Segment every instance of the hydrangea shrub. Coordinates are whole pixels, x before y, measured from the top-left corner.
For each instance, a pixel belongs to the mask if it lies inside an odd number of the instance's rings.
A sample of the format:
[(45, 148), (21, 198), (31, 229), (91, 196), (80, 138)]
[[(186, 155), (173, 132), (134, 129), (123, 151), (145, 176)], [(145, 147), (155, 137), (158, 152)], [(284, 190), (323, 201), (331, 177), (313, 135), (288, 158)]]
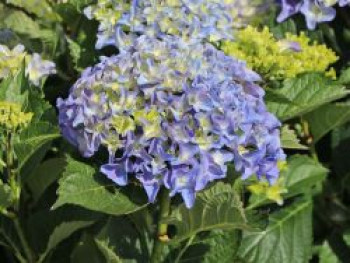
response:
[(348, 90), (350, 83), (349, 54), (350, 10), (349, 1), (285, 0), (58, 0), (9, 0), (0, 2), (0, 262), (176, 262), (231, 262), (264, 263), (347, 262), (349, 258), (348, 239), (349, 161), (349, 131), (350, 111)]

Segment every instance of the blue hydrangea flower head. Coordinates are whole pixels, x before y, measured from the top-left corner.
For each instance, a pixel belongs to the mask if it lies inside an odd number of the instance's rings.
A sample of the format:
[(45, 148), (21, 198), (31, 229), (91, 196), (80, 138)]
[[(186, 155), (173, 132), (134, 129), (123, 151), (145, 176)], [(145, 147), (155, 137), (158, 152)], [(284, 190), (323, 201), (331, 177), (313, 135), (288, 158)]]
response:
[(277, 19), (278, 22), (281, 22), (287, 19), (293, 15), (299, 13), (303, 14), (305, 17), (307, 25), (309, 29), (315, 29), (317, 24), (319, 23), (332, 21), (336, 15), (336, 10), (334, 7), (337, 3), (341, 7), (343, 7), (350, 4), (350, 0), (281, 0), (281, 5), (282, 9)]
[(125, 1), (99, 0), (96, 5), (87, 7), (84, 12), (89, 19), (96, 18), (100, 23), (99, 27), (98, 40), (96, 46), (98, 49), (108, 45), (116, 45), (118, 48), (118, 42), (115, 42), (116, 29), (119, 27), (128, 28), (128, 32), (139, 34), (146, 34), (152, 36), (161, 37), (168, 34), (180, 36), (188, 41), (200, 41), (204, 39), (208, 39), (212, 41), (217, 41), (221, 39), (231, 39), (233, 34), (233, 27), (232, 8), (238, 8), (234, 2), (241, 2), (236, 0), (227, 0), (223, 1), (219, 0), (166, 0), (162, 1), (156, 0), (132, 0), (129, 8)]
[(150, 202), (154, 201), (161, 186), (170, 190), (170, 195), (180, 194), (188, 208), (194, 205), (196, 192), (205, 188), (210, 182), (226, 177), (228, 162), (233, 162), (237, 171), (241, 173), (243, 180), (253, 175), (267, 180), (273, 184), (279, 176), (278, 162), (285, 159), (280, 143), (280, 122), (268, 112), (263, 101), (264, 91), (255, 83), (261, 79), (256, 73), (248, 69), (244, 63), (226, 55), (208, 43), (189, 42), (178, 36), (165, 35), (161, 39), (145, 34), (138, 37), (120, 34), (120, 43), (127, 43), (118, 55), (110, 57), (103, 57), (100, 63), (83, 71), (81, 78), (72, 86), (68, 99), (58, 99), (59, 121), (63, 135), (87, 158), (93, 155), (103, 146), (109, 151), (109, 158), (101, 168), (101, 172), (118, 185), (123, 186), (132, 180), (140, 183), (146, 191)]

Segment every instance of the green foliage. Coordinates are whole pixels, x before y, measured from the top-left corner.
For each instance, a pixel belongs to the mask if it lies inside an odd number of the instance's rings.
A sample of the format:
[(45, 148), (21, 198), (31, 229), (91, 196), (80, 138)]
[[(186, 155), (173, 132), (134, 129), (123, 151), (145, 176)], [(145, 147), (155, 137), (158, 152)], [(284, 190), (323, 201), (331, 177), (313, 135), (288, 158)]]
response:
[(1, 101), (5, 101), (17, 103), (21, 105), (24, 105), (27, 100), (28, 96), (28, 92), (29, 86), (28, 82), (25, 76), (24, 67), (14, 76), (10, 77), (9, 77), (4, 80), (0, 83), (0, 99)]
[(38, 122), (30, 125), (27, 129), (23, 130), (21, 134), (18, 142), (14, 145), (17, 158), (20, 164), (18, 168), (23, 176), (24, 177), (32, 171), (40, 162), (44, 157), (46, 153), (49, 149), (51, 141), (60, 137), (60, 133), (56, 127), (46, 122)]
[(45, 250), (40, 256), (38, 262), (44, 262), (45, 259), (48, 255), (58, 244), (66, 239), (76, 231), (87, 226), (91, 225), (94, 221), (74, 221), (72, 222), (62, 223), (56, 227), (49, 238), (47, 246)]
[(148, 248), (144, 246), (145, 240), (142, 240), (142, 238), (132, 222), (126, 218), (114, 218), (110, 217), (107, 221), (105, 225), (99, 232), (95, 237), (95, 241), (103, 256), (107, 262), (113, 262), (117, 263), (122, 262), (141, 262), (147, 259), (148, 253)]
[[(56, 50), (62, 32), (59, 27), (53, 26), (59, 24), (47, 21), (42, 21), (33, 19), (30, 14), (36, 8), (35, 12), (42, 12), (37, 9), (40, 9), (48, 11), (51, 9), (46, 9), (42, 5), (46, 1), (39, 1), (39, 5), (37, 4), (34, 5), (29, 3), (31, 1), (11, 1), (19, 5), (6, 6), (0, 3), (0, 14), (2, 18), (0, 24), (0, 28), (9, 29), (14, 33), (17, 38), (20, 38), (22, 43), (26, 44), (36, 50), (43, 49), (48, 55), (52, 55)], [(58, 20), (58, 15), (51, 10), (51, 21)], [(30, 9), (29, 11), (24, 8), (20, 5)], [(21, 8), (15, 8), (20, 6)], [(20, 10), (23, 8), (24, 11)]]
[(338, 80), (339, 83), (342, 84), (349, 85), (350, 83), (350, 68), (346, 68), (348, 69), (343, 70)]
[(238, 195), (231, 186), (219, 183), (211, 188), (198, 194), (195, 206), (190, 210), (185, 207), (185, 205), (181, 205), (176, 209), (173, 212), (170, 218), (166, 222), (176, 227), (176, 236), (170, 241), (175, 242), (179, 242), (196, 235), (201, 232), (216, 229), (223, 229), (227, 230), (236, 229), (252, 229), (259, 228), (260, 219), (258, 216), (251, 214), (246, 214), (243, 208), (243, 205)]
[(293, 103), (284, 103), (268, 102), (268, 109), (282, 120), (287, 120), (307, 113), (325, 104), (343, 97), (349, 93), (345, 88), (323, 76), (316, 73), (312, 73), (308, 74), (305, 74), (293, 79), (286, 79), (282, 88), (278, 92), (289, 99)]
[(288, 161), (288, 168), (283, 176), (285, 179), (285, 185), (288, 190), (288, 196), (294, 196), (301, 193), (308, 194), (316, 186), (323, 181), (326, 177), (328, 170), (317, 161), (304, 155), (293, 155)]
[[(145, 199), (137, 200), (140, 196), (140, 192), (135, 191), (128, 196), (116, 187), (114, 183), (110, 181), (100, 174), (92, 167), (88, 165), (69, 158), (67, 161), (67, 166), (62, 177), (59, 181), (59, 187), (57, 192), (58, 198), (53, 207), (55, 209), (65, 204), (73, 204), (81, 206), (91, 210), (103, 212), (108, 214), (117, 215), (129, 214), (143, 208), (145, 205)], [(134, 200), (130, 199), (134, 196)]]
[[(342, 259), (338, 258), (338, 257), (334, 252), (331, 247), (329, 241), (325, 241), (321, 246), (318, 246), (314, 249), (316, 250), (319, 257), (319, 262), (322, 263), (338, 263), (342, 262)], [(344, 234), (343, 237), (343, 239), (345, 243), (345, 245), (349, 246), (350, 244), (350, 238), (349, 234)]]
[(13, 5), (13, 6), (21, 8), (27, 11), (27, 12), (37, 16), (41, 18), (41, 19), (50, 20), (59, 20), (59, 18), (52, 8), (49, 1), (43, 0), (38, 1), (36, 0), (6, 0), (7, 4)]
[(322, 137), (335, 128), (340, 126), (346, 123), (350, 120), (350, 103), (337, 103), (335, 104), (328, 104), (321, 107), (310, 113), (305, 116), (306, 119), (309, 123), (314, 143), (320, 140)]
[(319, 249), (319, 255), (320, 263), (340, 263), (340, 261), (338, 260), (336, 255), (335, 255), (330, 247), (328, 242), (326, 240)]
[(189, 247), (185, 246), (181, 247), (172, 254), (167, 257), (167, 261), (172, 262), (182, 262), (193, 263), (198, 262), (209, 263), (214, 262), (218, 260), (223, 263), (227, 263), (236, 262), (236, 256), (239, 245), (241, 241), (241, 235), (239, 231), (235, 230), (231, 231), (223, 230), (216, 230), (209, 233), (205, 233), (199, 236), (191, 243), (187, 243)]
[(26, 163), (35, 153), (41, 146), (48, 142), (52, 141), (52, 140), (60, 137), (60, 133), (56, 127), (46, 122), (39, 122), (31, 124), (27, 129), (23, 130), (20, 136), (19, 142), (15, 145), (17, 157), (21, 164), (20, 168), (26, 164)]
[(296, 132), (292, 130), (287, 126), (283, 126), (281, 130), (281, 139), (282, 147), (288, 149), (295, 149), (304, 150), (308, 149), (308, 147), (304, 145), (300, 144), (300, 142), (295, 133)]
[(57, 181), (60, 176), (63, 172), (66, 165), (66, 162), (64, 158), (52, 158), (43, 162), (27, 177), (25, 182), (27, 185), (32, 195), (33, 202), (37, 202), (39, 199), (50, 186)]
[(22, 249), (19, 238), (13, 223), (9, 218), (2, 216), (0, 216), (0, 244), (7, 249), (13, 253), (13, 254), (19, 262), (25, 262), (25, 260), (23, 256), (22, 255)]
[(331, 143), (332, 151), (332, 162), (335, 173), (341, 176), (344, 176), (349, 173), (350, 169), (350, 164), (348, 161), (349, 152), (350, 148), (350, 125), (348, 124), (335, 129), (332, 133), (332, 145)]
[(312, 232), (312, 201), (309, 199), (302, 199), (287, 208), (285, 208), (270, 214), (269, 219), (269, 224), (266, 230), (259, 232), (246, 232), (243, 237), (242, 243), (238, 252), (238, 256), (245, 262), (273, 263), (288, 262), (302, 263), (307, 262), (311, 258)]
[[(71, 261), (76, 263), (95, 262), (103, 262), (104, 259), (95, 242), (92, 236), (88, 234), (83, 234), (73, 251), (71, 255)], [(113, 259), (108, 259), (110, 260), (106, 260), (106, 262), (117, 263), (122, 261), (113, 261)]]

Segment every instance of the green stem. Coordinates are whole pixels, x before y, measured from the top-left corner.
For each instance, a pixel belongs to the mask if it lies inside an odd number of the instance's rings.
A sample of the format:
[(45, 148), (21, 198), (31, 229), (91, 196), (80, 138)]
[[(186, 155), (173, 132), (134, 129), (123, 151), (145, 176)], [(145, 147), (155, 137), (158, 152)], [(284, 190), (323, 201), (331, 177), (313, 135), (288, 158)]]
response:
[(302, 118), (302, 124), (303, 130), (305, 134), (306, 140), (307, 138), (307, 143), (309, 144), (309, 148), (310, 152), (311, 155), (314, 160), (318, 161), (318, 158), (314, 142), (310, 131), (309, 124), (306, 120)]
[(20, 190), (19, 183), (20, 185), (19, 180), (16, 169), (15, 170), (14, 153), (13, 140), (11, 132), (10, 131), (7, 135), (6, 148), (6, 159), (7, 181), (11, 189), (13, 196), (13, 206), (15, 211), (19, 211)]
[[(7, 216), (13, 220), (14, 225), (22, 246), (23, 247), (27, 262), (34, 262), (33, 258), (33, 254), (28, 243), (21, 226), (19, 217), (20, 195), (20, 184), (19, 180), (18, 171), (15, 166), (14, 157), (14, 151), (12, 134), (10, 132), (7, 134), (6, 145), (6, 160), (7, 180), (12, 192), (13, 196), (13, 207), (14, 213), (8, 211)], [(5, 214), (7, 213), (2, 213)]]
[(14, 160), (13, 162), (12, 139), (12, 135), (9, 131), (8, 134), (6, 136), (5, 148), (6, 150), (6, 172), (7, 178), (6, 176), (6, 181), (10, 181), (10, 177), (11, 178), (13, 174), (12, 170), (13, 164)]
[(163, 188), (160, 193), (160, 209), (158, 219), (157, 232), (157, 236), (155, 237), (154, 244), (152, 252), (151, 261), (149, 262), (154, 263), (161, 262), (161, 255), (163, 248), (164, 243), (168, 239), (167, 232), (168, 226), (166, 223), (162, 223), (162, 219), (166, 218), (169, 214), (170, 210), (170, 199), (167, 190)]
[(19, 237), (21, 243), (23, 247), (24, 251), (27, 261), (28, 262), (34, 262), (33, 255), (22, 228), (18, 217), (17, 217), (13, 219), (15, 228)]

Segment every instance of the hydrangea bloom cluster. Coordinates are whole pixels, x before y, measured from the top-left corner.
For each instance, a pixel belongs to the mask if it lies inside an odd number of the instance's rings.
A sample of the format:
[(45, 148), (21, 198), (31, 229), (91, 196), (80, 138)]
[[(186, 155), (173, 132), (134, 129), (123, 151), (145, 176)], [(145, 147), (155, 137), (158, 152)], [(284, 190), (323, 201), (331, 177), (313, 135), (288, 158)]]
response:
[(128, 26), (132, 32), (147, 34), (154, 36), (162, 36), (165, 34), (178, 35), (187, 40), (196, 41), (196, 40), (209, 39), (213, 41), (224, 39), (230, 39), (232, 36), (232, 18), (229, 12), (229, 1), (213, 0), (201, 0), (197, 1), (187, 0), (167, 0), (161, 1), (146, 0), (142, 1), (134, 1), (133, 5), (129, 12), (125, 12), (122, 17), (118, 22), (119, 25)]
[(244, 29), (240, 30), (235, 33), (235, 41), (225, 41), (221, 46), (225, 53), (232, 56), (246, 61), (248, 66), (262, 75), (265, 79), (274, 80), (278, 80), (288, 78), (292, 78), (299, 74), (309, 72), (319, 72), (323, 73), (327, 76), (334, 78), (336, 77), (334, 69), (328, 67), (332, 64), (337, 61), (338, 58), (335, 53), (324, 45), (321, 45), (311, 41), (303, 32), (299, 36), (287, 33), (284, 39), (277, 40), (266, 26), (261, 32), (256, 28), (249, 26)]
[(0, 79), (6, 78), (10, 75), (14, 75), (19, 72), (22, 67), (23, 63), (25, 63), (25, 71), (26, 75), (29, 79), (35, 86), (39, 86), (42, 79), (52, 74), (56, 74), (55, 63), (47, 60), (43, 60), (39, 54), (35, 53), (32, 55), (27, 54), (23, 45), (19, 45), (15, 46), (12, 50), (5, 46), (0, 44)]
[(96, 46), (97, 49), (100, 49), (108, 45), (115, 45), (115, 27), (123, 12), (125, 10), (130, 6), (126, 1), (104, 0), (98, 0), (95, 5), (91, 5), (85, 8), (84, 11), (85, 16), (89, 19), (96, 19), (99, 23)]
[(279, 134), (280, 122), (266, 110), (263, 100), (264, 92), (255, 82), (260, 80), (259, 76), (247, 68), (244, 63), (226, 55), (208, 43), (189, 43), (180, 37), (167, 35), (159, 39), (146, 34), (138, 37), (122, 49), (119, 55), (105, 58), (97, 65), (84, 71), (81, 77), (72, 88), (69, 96), (66, 100), (58, 99), (60, 126), (65, 137), (73, 144), (77, 146), (85, 157), (91, 156), (103, 145), (109, 150), (109, 159), (101, 168), (102, 173), (119, 185), (126, 185), (130, 179), (139, 181), (145, 189), (150, 202), (154, 201), (161, 186), (166, 186), (172, 196), (179, 192), (188, 208), (193, 206), (196, 192), (202, 190), (209, 182), (226, 177), (227, 162), (233, 161), (237, 171), (241, 172), (244, 179), (254, 175), (274, 183), (279, 176), (278, 162), (286, 158), (281, 148)]
[(337, 3), (341, 7), (343, 7), (350, 4), (350, 0), (282, 0), (282, 10), (277, 19), (279, 23), (293, 15), (298, 13), (302, 13), (305, 16), (308, 28), (310, 29), (314, 29), (318, 23), (332, 21), (336, 15), (336, 11), (334, 7)]
[(186, 0), (172, 0), (156, 1), (152, 0), (136, 1), (132, 1), (131, 8), (127, 1), (100, 0), (94, 5), (88, 6), (84, 11), (85, 15), (90, 19), (95, 19), (100, 22), (97, 37), (96, 49), (100, 49), (108, 45), (119, 45), (116, 41), (117, 31), (118, 26), (124, 26), (128, 27), (130, 31), (160, 37), (166, 34), (177, 35), (189, 41), (195, 41), (206, 39), (213, 41), (224, 39), (231, 39), (233, 34), (233, 28), (241, 27), (245, 26), (253, 20), (256, 15), (266, 10), (269, 6), (270, 0), (266, 1), (256, 0), (249, 1), (245, 0), (202, 0), (198, 1)]
[(228, 4), (230, 13), (233, 20), (233, 26), (236, 28), (242, 28), (250, 24), (254, 24), (260, 22), (261, 22), (261, 18), (265, 15), (269, 8), (273, 6), (273, 1), (267, 0), (223, 0)]

